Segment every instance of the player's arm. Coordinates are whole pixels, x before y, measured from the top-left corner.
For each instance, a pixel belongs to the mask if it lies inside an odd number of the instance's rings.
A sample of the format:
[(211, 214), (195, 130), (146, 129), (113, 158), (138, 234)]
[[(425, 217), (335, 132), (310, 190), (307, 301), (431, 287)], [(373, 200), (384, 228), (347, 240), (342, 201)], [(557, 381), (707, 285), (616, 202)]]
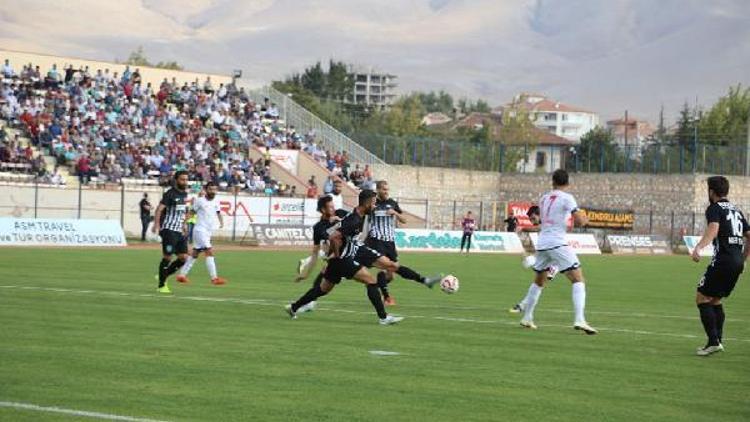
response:
[(394, 215), (396, 218), (399, 224), (406, 224), (407, 221), (405, 217), (403, 216), (403, 212), (399, 205), (396, 202), (395, 207), (389, 210), (389, 214)]
[(217, 217), (219, 221), (220, 227), (221, 228), (225, 227), (224, 226), (223, 216), (222, 216), (220, 211), (217, 211)]
[(706, 247), (713, 242), (713, 240), (717, 237), (719, 229), (719, 222), (709, 222), (704, 233), (700, 240), (693, 250), (691, 257), (695, 262), (700, 262), (700, 252)]
[(152, 233), (157, 233), (159, 228), (161, 224), (161, 219), (165, 205), (161, 203), (157, 206), (157, 208), (155, 213), (154, 222), (152, 228)]
[(585, 212), (579, 209), (574, 209), (571, 214), (574, 220), (574, 225), (577, 227), (584, 227), (588, 225), (589, 221), (589, 220)]
[(316, 266), (319, 255), (322, 245), (318, 244), (313, 246), (310, 257), (310, 259), (299, 275), (295, 279), (296, 282), (306, 279), (311, 271)]

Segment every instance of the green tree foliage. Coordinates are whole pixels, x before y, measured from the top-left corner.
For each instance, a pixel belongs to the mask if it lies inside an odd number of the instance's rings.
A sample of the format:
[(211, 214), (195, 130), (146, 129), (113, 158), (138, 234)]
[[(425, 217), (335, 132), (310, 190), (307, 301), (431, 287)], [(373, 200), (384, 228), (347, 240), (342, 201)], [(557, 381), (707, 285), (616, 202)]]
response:
[(427, 92), (417, 93), (418, 96), (425, 109), (428, 113), (437, 112), (441, 112), (448, 115), (452, 114), (454, 110), (454, 101), (451, 95), (441, 90), (438, 92), (433, 91)]
[(750, 88), (744, 88), (740, 85), (730, 87), (728, 94), (722, 97), (705, 113), (700, 116), (698, 124), (698, 139), (702, 143), (725, 146), (745, 146), (747, 139), (748, 116), (750, 115)]
[[(159, 68), (179, 71), (185, 69), (175, 61), (161, 61), (153, 65), (148, 59), (144, 51), (143, 46), (139, 46), (136, 50), (132, 51), (126, 60), (120, 63), (135, 66), (142, 66)], [(121, 61), (114, 60), (118, 63)]]
[(616, 169), (621, 154), (618, 147), (615, 142), (613, 134), (610, 130), (599, 127), (593, 129), (581, 137), (580, 144), (576, 149), (580, 164), (580, 168), (584, 171), (598, 171), (601, 169), (609, 170)]

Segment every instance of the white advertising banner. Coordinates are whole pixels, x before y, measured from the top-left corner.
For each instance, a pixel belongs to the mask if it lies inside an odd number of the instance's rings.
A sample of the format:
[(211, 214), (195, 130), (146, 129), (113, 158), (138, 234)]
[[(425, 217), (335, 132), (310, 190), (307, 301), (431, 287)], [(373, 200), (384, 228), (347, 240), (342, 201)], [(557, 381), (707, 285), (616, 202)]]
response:
[(27, 246), (75, 246), (98, 247), (116, 247), (127, 246), (125, 235), (118, 221), (112, 220), (43, 219), (23, 218), (0, 218), (0, 245)]
[[(566, 240), (569, 246), (578, 254), (601, 254), (601, 250), (595, 238), (592, 234), (568, 233), (566, 236)], [(538, 233), (530, 233), (529, 235), (533, 245), (536, 247), (538, 237)]]
[(218, 232), (228, 234), (233, 230), (241, 234), (246, 232), (252, 224), (271, 225), (298, 225), (311, 226), (321, 218), (316, 209), (317, 199), (274, 197), (260, 196), (256, 197), (242, 196), (237, 196), (235, 205), (235, 196), (227, 194), (218, 194), (219, 207), (224, 220), (224, 229)]
[[(695, 247), (697, 245), (701, 238), (700, 236), (683, 236), (684, 243), (688, 249), (688, 253), (692, 254)], [(714, 249), (712, 244), (710, 244), (700, 251), (700, 256), (707, 257), (713, 257), (714, 253)]]
[[(453, 231), (422, 229), (397, 229), (395, 242), (398, 250), (453, 252), (459, 252), (463, 231)], [(498, 253), (522, 253), (524, 250), (520, 240), (516, 233), (504, 232), (492, 232), (476, 231), (472, 237), (471, 250), (475, 252)]]
[(298, 160), (299, 152), (298, 150), (280, 149), (271, 149), (270, 152), (272, 160), (278, 163), (292, 174), (296, 176), (298, 172)]

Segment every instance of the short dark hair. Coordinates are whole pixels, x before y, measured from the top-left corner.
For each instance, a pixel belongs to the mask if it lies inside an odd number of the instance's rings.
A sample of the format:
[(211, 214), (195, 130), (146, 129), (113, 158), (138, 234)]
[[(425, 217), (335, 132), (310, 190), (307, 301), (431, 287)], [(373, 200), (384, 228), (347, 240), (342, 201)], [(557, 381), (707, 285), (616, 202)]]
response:
[(180, 176), (185, 175), (189, 175), (188, 171), (182, 170), (180, 170), (175, 172), (174, 177), (175, 180), (179, 178)]
[(569, 177), (568, 172), (562, 169), (558, 169), (556, 170), (555, 170), (552, 176), (553, 184), (555, 186), (567, 186), (569, 183)]
[(366, 190), (362, 190), (359, 194), (358, 202), (360, 206), (363, 205), (373, 198), (377, 196), (376, 192), (373, 191), (368, 189), (364, 189)]
[(707, 183), (708, 189), (713, 191), (716, 196), (720, 197), (726, 197), (729, 192), (729, 182), (727, 178), (723, 176), (712, 176), (707, 179)]
[(325, 195), (326, 196), (319, 197), (317, 203), (317, 211), (320, 212), (326, 207), (329, 202), (332, 202), (333, 198), (331, 196)]
[(535, 205), (532, 205), (528, 210), (526, 214), (529, 218), (530, 217), (534, 215), (540, 215), (540, 210), (539, 206)]
[(376, 188), (379, 189), (383, 187), (383, 186), (388, 184), (389, 183), (385, 180), (380, 180), (376, 182)]
[(208, 181), (204, 186), (204, 189), (208, 189), (210, 187), (217, 187), (217, 184), (212, 181)]

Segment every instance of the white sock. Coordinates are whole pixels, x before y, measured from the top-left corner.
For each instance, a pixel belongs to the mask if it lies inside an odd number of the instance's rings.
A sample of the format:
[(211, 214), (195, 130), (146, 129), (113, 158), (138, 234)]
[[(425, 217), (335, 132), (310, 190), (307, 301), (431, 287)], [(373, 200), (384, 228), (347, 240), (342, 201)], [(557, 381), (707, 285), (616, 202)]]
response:
[(585, 286), (584, 282), (577, 282), (572, 284), (572, 297), (574, 309), (575, 317), (575, 322), (576, 324), (585, 322), (584, 312), (586, 297), (586, 293)]
[(521, 307), (525, 309), (528, 304), (529, 298), (534, 290), (532, 286), (536, 286), (536, 284), (532, 282), (528, 290), (526, 295), (519, 304)]
[(181, 267), (180, 272), (181, 275), (187, 275), (191, 269), (196, 260), (192, 255), (189, 255), (187, 260), (185, 264)]
[(523, 320), (531, 322), (533, 319), (533, 315), (534, 309), (541, 295), (543, 288), (538, 286), (536, 283), (532, 283), (529, 289), (527, 296), (527, 302), (526, 307), (524, 311), (524, 315)]
[(206, 266), (210, 276), (212, 280), (213, 279), (217, 277), (217, 270), (214, 257), (212, 256), (208, 256), (210, 257), (206, 257)]

